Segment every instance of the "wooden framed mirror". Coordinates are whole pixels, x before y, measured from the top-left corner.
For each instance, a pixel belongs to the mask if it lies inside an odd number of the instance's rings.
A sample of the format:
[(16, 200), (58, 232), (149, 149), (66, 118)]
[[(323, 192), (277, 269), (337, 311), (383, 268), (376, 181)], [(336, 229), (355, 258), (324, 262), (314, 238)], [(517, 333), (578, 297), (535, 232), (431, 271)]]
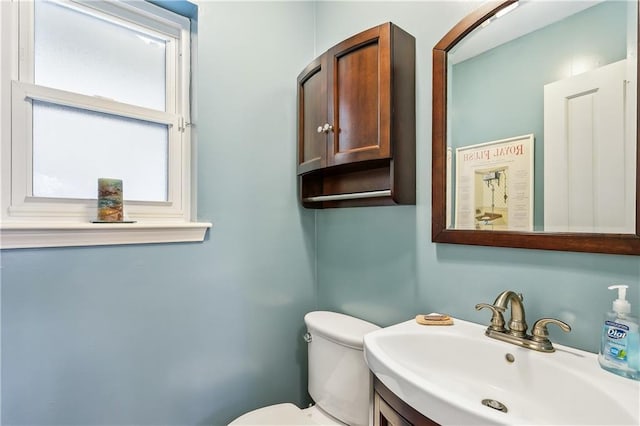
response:
[[(524, 2), (516, 8), (517, 0), (489, 1), (467, 16), (451, 29), (433, 49), (432, 218), (432, 241), (442, 243), (634, 255), (640, 255), (640, 149), (638, 145), (638, 3), (605, 1), (575, 2)], [(603, 102), (599, 97), (604, 90), (580, 90), (589, 96), (586, 102), (573, 102), (583, 96), (562, 95), (558, 110), (547, 105), (547, 92), (553, 93), (556, 81), (564, 81), (618, 61), (625, 61), (622, 124), (613, 127), (625, 126), (618, 144), (609, 132), (597, 137), (604, 140), (604, 146), (591, 141), (596, 137), (577, 128), (566, 117), (579, 117), (573, 122), (584, 123), (578, 110), (591, 111)], [(614, 21), (578, 22), (578, 19), (603, 19), (596, 12), (610, 6), (621, 9), (624, 28), (621, 58), (604, 58), (579, 52), (590, 62), (584, 70), (578, 66), (577, 54), (572, 54), (569, 68), (558, 52), (562, 51), (561, 41), (575, 39), (558, 26), (561, 21), (569, 21), (590, 31), (608, 25), (621, 26)], [(559, 4), (584, 3), (584, 12), (567, 12), (565, 17), (494, 44), (460, 56), (461, 47), (491, 26), (499, 33), (501, 21), (506, 22), (518, 13), (528, 22), (534, 21), (531, 10), (534, 3)], [(552, 67), (559, 68), (559, 60), (570, 73), (543, 80), (544, 87), (535, 87), (535, 100), (520, 98), (520, 88), (528, 84), (528, 74), (538, 77), (545, 74), (537, 64), (548, 57), (557, 61)], [(461, 64), (473, 61), (487, 63), (495, 60), (499, 48), (509, 45), (512, 53), (502, 62), (498, 72), (488, 68), (473, 77), (463, 73)], [(515, 68), (515, 78), (497, 75), (511, 66), (515, 57), (525, 58), (530, 63), (523, 68)], [(551, 143), (558, 116), (564, 120), (557, 134), (569, 137), (559, 148)], [(488, 160), (490, 150), (513, 154), (502, 159)], [(517, 102), (512, 105), (498, 98), (497, 91), (507, 92)], [(534, 125), (519, 119), (528, 114), (538, 116)], [(541, 41), (528, 41), (531, 34), (544, 33), (546, 38)], [(513, 46), (513, 42), (538, 44), (528, 52), (522, 45)], [(530, 161), (513, 160), (515, 154), (526, 152)], [(614, 146), (617, 160), (603, 160)], [(525, 144), (514, 150), (510, 141), (523, 139)], [(491, 101), (480, 105), (469, 97), (472, 93), (480, 99)], [(590, 149), (583, 163), (573, 159)], [(583, 206), (594, 199), (599, 203), (591, 209)], [(516, 80), (516, 87), (503, 86), (509, 79)], [(477, 94), (475, 89), (485, 87), (492, 91)], [(603, 126), (590, 124), (588, 131), (598, 130)], [(585, 37), (576, 36), (575, 40), (590, 43)], [(591, 185), (593, 194), (583, 189), (583, 185)], [(556, 12), (545, 11), (541, 15), (556, 16)], [(509, 50), (502, 50), (499, 55), (508, 55)], [(591, 168), (575, 164), (593, 164)], [(514, 20), (514, 27), (524, 27)], [(618, 180), (607, 180), (614, 174)], [(613, 49), (601, 46), (608, 53)]]

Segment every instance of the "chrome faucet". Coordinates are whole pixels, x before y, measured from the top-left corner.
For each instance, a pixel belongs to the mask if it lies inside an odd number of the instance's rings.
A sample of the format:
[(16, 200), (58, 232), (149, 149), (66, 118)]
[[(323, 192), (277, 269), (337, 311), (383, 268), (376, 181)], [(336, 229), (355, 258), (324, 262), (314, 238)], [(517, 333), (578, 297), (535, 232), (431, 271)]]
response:
[[(487, 308), (492, 311), (492, 315), (491, 322), (485, 333), (489, 337), (493, 338), (534, 350), (545, 352), (554, 352), (555, 350), (551, 342), (548, 338), (547, 324), (556, 324), (565, 332), (571, 331), (571, 327), (567, 324), (559, 320), (551, 318), (544, 318), (540, 319), (533, 324), (532, 335), (527, 335), (527, 325), (525, 319), (525, 314), (522, 294), (507, 290), (499, 294), (493, 304), (480, 303), (475, 306), (476, 310)], [(511, 310), (508, 328), (505, 328), (505, 322), (503, 314), (510, 306)]]

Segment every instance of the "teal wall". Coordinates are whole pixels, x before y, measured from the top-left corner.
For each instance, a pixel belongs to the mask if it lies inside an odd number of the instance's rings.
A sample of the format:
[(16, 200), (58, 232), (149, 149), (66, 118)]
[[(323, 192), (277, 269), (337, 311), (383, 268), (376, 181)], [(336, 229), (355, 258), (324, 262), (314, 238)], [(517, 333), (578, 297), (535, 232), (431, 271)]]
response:
[[(533, 133), (535, 138), (534, 226), (536, 230), (543, 230), (544, 209), (544, 85), (570, 77), (571, 65), (588, 65), (593, 69), (627, 58), (627, 17), (628, 1), (608, 1), (483, 53), (453, 66), (452, 101), (448, 112), (454, 124), (451, 128), (451, 146), (455, 148)], [(499, 25), (502, 21), (498, 20), (491, 25)]]
[[(306, 402), (306, 347), (302, 339), (304, 314), (316, 307), (314, 212), (300, 208), (297, 201), (295, 163), (295, 78), (313, 55), (313, 5), (309, 3), (203, 3), (199, 6), (199, 52), (196, 129), (198, 134), (198, 219), (214, 222), (205, 243), (2, 251), (2, 425), (166, 425), (223, 424), (258, 405), (289, 401), (296, 403)], [(105, 267), (113, 268), (114, 273), (104, 274)]]
[(527, 317), (530, 323), (545, 315), (566, 320), (574, 329), (568, 335), (550, 326), (551, 340), (594, 352), (598, 350), (601, 314), (610, 309), (613, 296), (605, 287), (614, 283), (630, 284), (630, 298), (635, 314), (640, 307), (640, 261), (638, 257), (438, 244), (431, 243), (431, 50), (444, 34), (477, 4), (465, 2), (319, 2), (317, 6), (317, 48), (319, 52), (358, 31), (390, 20), (417, 37), (417, 206), (339, 209), (319, 211), (317, 219), (318, 304), (320, 308), (331, 309), (359, 316), (384, 326), (411, 318), (419, 313), (437, 311), (482, 324), (488, 324), (490, 313), (474, 311), (477, 302), (492, 302), (500, 290), (511, 289), (523, 293)]
[[(322, 2), (200, 2), (196, 130), (198, 135), (199, 218), (215, 223), (204, 243), (2, 251), (1, 275), (2, 383), (2, 424), (222, 425), (247, 410), (278, 402), (306, 403), (306, 350), (301, 338), (304, 313), (317, 308), (333, 309), (386, 325), (412, 318), (417, 312), (442, 311), (479, 323), (488, 323), (488, 314), (474, 312), (475, 303), (491, 301), (505, 287), (523, 292), (530, 320), (547, 314), (567, 320), (575, 327), (571, 334), (562, 337), (552, 330), (554, 340), (595, 351), (601, 314), (611, 306), (605, 286), (615, 282), (632, 284), (631, 297), (637, 310), (640, 263), (637, 257), (548, 252), (431, 244), (430, 238), (431, 48), (447, 30), (478, 3), (460, 2)], [(317, 54), (350, 35), (391, 19), (417, 38), (417, 109), (418, 203), (414, 206), (309, 211), (298, 207), (295, 171), (295, 77)], [(105, 264), (118, 269), (118, 279), (101, 274)]]

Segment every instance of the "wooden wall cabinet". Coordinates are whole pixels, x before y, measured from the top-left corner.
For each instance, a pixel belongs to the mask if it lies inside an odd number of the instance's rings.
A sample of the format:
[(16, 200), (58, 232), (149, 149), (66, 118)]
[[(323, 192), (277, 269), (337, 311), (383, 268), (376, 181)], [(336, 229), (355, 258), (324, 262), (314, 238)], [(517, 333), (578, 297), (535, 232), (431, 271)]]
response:
[(298, 159), (297, 170), (300, 181), (300, 195), (304, 207), (320, 208), (368, 205), (415, 204), (415, 38), (390, 22), (386, 23), (353, 36), (330, 49), (306, 67), (298, 77)]

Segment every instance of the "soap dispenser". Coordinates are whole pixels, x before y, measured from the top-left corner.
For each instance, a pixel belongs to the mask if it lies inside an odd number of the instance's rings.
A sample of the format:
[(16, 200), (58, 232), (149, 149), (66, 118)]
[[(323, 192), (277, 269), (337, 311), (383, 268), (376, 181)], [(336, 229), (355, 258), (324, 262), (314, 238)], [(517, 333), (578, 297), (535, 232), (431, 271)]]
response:
[(611, 285), (608, 290), (618, 290), (618, 298), (612, 302), (612, 311), (605, 313), (600, 350), (598, 360), (602, 368), (618, 375), (640, 381), (640, 343), (638, 319), (631, 316), (631, 305), (626, 299), (627, 285)]

